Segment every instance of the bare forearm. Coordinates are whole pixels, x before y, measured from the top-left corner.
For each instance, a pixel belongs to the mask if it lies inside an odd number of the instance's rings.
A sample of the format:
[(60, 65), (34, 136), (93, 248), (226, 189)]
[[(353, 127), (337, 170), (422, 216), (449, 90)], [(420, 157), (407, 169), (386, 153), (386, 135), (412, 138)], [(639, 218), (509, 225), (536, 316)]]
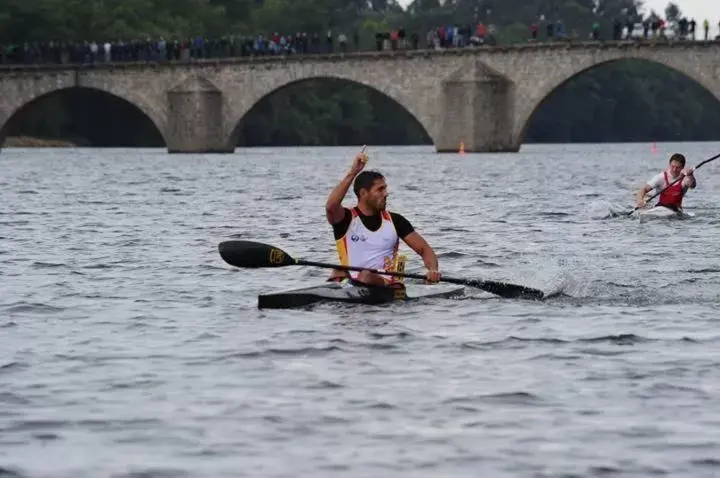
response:
[(338, 209), (336, 208), (342, 207), (342, 202), (350, 187), (355, 176), (354, 171), (348, 171), (345, 176), (331, 192), (328, 197), (326, 204), (326, 208), (328, 211)]
[(646, 186), (639, 190), (636, 196), (636, 201), (638, 205), (640, 205), (644, 203), (644, 198), (647, 193), (650, 189)]
[(329, 223), (334, 225), (339, 223), (344, 217), (342, 202), (356, 176), (364, 167), (368, 157), (364, 153), (364, 146), (363, 151), (354, 158), (352, 165), (350, 169), (336, 187), (330, 192), (326, 204), (326, 216)]
[(437, 257), (434, 251), (430, 246), (426, 246), (423, 250), (421, 256), (425, 265), (428, 270), (435, 271), (439, 271), (439, 266)]

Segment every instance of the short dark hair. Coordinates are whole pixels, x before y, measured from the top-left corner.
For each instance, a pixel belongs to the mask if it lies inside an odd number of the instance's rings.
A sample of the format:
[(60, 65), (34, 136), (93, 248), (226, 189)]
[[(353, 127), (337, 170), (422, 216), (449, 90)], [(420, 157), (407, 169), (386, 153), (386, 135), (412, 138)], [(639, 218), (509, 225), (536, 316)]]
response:
[(371, 189), (373, 185), (376, 180), (384, 179), (384, 177), (379, 171), (373, 170), (367, 170), (369, 171), (364, 171), (357, 175), (354, 182), (353, 188), (355, 195), (359, 198), (361, 189)]
[(669, 163), (675, 161), (679, 162), (681, 165), (681, 167), (685, 167), (686, 159), (683, 154), (678, 153), (674, 153), (670, 158)]

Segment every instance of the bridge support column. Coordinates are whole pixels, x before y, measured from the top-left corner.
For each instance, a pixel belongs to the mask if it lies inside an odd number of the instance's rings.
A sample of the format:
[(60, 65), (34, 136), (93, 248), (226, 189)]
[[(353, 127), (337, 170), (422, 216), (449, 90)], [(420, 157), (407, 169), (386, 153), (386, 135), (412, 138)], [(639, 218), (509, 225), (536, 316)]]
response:
[(199, 76), (192, 76), (168, 91), (169, 110), (168, 115), (168, 128), (166, 136), (169, 153), (234, 153), (234, 148), (226, 143), (223, 125), (223, 101), (222, 92), (206, 78)]
[(477, 66), (474, 71), (460, 72), (443, 83), (442, 90), (442, 121), (436, 143), (436, 152), (457, 152), (462, 146), (465, 152), (518, 152), (520, 145), (513, 136), (514, 90), (512, 82), (503, 76), (489, 71), (481, 66)]

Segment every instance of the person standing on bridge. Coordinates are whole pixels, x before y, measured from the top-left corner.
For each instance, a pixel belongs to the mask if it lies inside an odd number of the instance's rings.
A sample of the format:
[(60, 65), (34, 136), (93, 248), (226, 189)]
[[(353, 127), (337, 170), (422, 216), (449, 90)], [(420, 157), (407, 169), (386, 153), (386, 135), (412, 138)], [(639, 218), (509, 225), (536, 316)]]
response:
[[(341, 265), (381, 270), (395, 270), (400, 238), (422, 258), (427, 269), (426, 278), (427, 283), (437, 283), (441, 277), (435, 252), (405, 217), (397, 213), (386, 211), (388, 192), (384, 176), (376, 171), (363, 171), (367, 160), (365, 153), (361, 152), (355, 157), (350, 169), (336, 187), (330, 193), (325, 206), (327, 220), (332, 227)], [(348, 279), (371, 285), (384, 286), (393, 285), (396, 281), (386, 276), (366, 271), (348, 273), (344, 271), (334, 270), (330, 280), (339, 280)], [(342, 201), (352, 183), (358, 204), (351, 209), (342, 206)]]

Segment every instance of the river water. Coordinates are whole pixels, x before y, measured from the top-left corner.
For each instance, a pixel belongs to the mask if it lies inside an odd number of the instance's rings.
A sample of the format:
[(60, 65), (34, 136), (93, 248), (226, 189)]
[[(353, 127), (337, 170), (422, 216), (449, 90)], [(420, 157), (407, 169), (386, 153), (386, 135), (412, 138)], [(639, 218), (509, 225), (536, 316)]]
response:
[[(560, 294), (542, 302), (506, 300), (469, 288), (463, 297), (381, 306), (319, 305), (306, 310), (259, 311), (255, 305), (260, 292), (301, 287), (325, 280), (328, 270), (304, 268), (238, 270), (222, 262), (216, 244), (231, 237), (276, 244), (297, 257), (335, 263), (331, 230), (324, 220), (325, 195), (344, 174), (358, 148), (239, 149), (234, 155), (167, 155), (163, 150), (5, 149), (0, 160), (0, 476), (65, 477), (224, 477), (655, 476), (720, 476), (720, 336), (718, 314), (720, 291), (720, 161), (697, 170), (698, 188), (687, 195), (685, 207), (697, 215), (689, 220), (647, 221), (609, 217), (609, 210), (633, 206), (633, 191), (665, 166), (671, 152), (684, 151), (691, 165), (720, 152), (720, 143), (659, 144), (655, 154), (649, 144), (577, 145), (526, 145), (518, 154), (436, 155), (430, 147), (370, 147), (368, 167), (385, 172), (390, 188), (389, 208), (405, 215), (438, 252), (442, 272), (454, 276), (505, 280)], [(406, 248), (409, 270), (422, 272), (421, 260)]]

